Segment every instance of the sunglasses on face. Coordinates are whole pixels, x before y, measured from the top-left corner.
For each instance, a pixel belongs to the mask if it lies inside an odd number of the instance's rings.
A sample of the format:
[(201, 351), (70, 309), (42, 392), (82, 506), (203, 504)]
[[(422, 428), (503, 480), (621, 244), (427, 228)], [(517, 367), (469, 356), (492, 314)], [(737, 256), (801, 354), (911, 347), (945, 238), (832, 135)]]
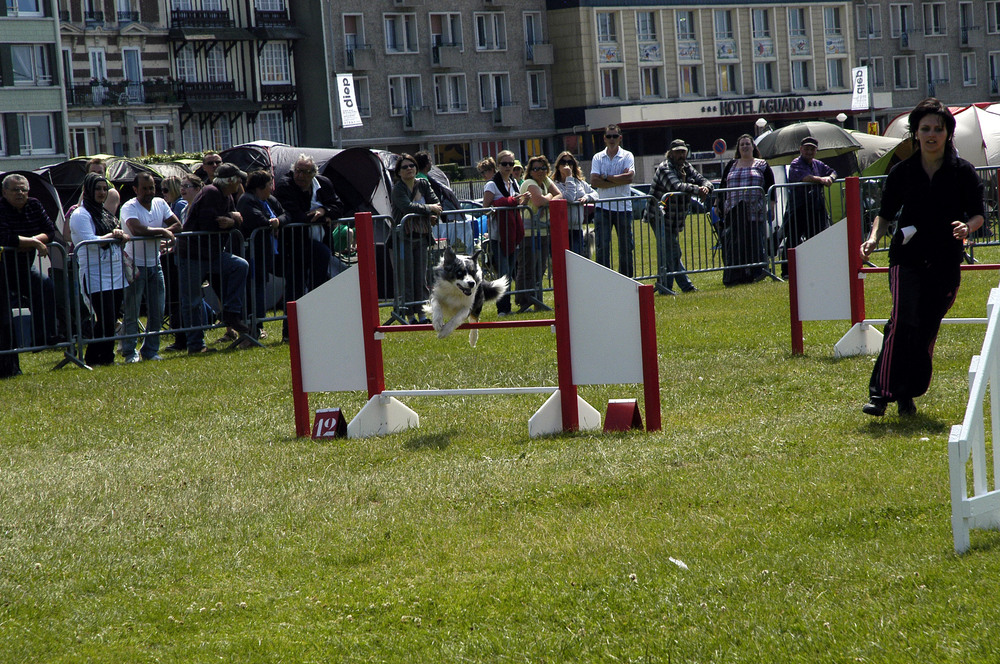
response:
[(219, 161), (210, 161), (204, 162), (204, 165), (214, 165), (216, 166), (221, 165), (222, 161), (218, 160)]
[(416, 165), (412, 163), (408, 163), (400, 166), (400, 170), (408, 169), (412, 168), (416, 169)]
[(559, 165), (570, 165), (570, 166), (574, 165), (574, 161), (567, 159), (563, 159), (558, 162)]
[(499, 162), (499, 165), (503, 167), (512, 167), (514, 166), (514, 162), (510, 161), (501, 161), (503, 162)]
[(617, 139), (621, 137), (621, 135), (619, 134), (605, 134), (605, 138), (608, 139)]
[(542, 165), (537, 165), (539, 166), (534, 166), (529, 169), (533, 172), (538, 171), (546, 171), (547, 169), (548, 168)]

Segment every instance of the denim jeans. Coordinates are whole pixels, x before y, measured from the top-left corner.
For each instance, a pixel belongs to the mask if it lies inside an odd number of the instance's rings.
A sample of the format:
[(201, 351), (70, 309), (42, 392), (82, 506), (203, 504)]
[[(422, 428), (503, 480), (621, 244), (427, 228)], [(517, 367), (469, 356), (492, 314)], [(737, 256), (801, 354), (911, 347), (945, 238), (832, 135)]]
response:
[[(615, 211), (597, 207), (595, 211), (594, 221), (596, 252), (597, 263), (606, 267), (611, 267), (611, 258), (612, 226), (618, 237), (618, 271), (622, 274), (631, 278), (634, 274), (634, 240), (632, 226), (633, 220), (631, 211)], [(624, 202), (618, 204), (624, 206)]]
[(160, 334), (163, 318), (165, 285), (161, 267), (157, 264), (152, 266), (137, 266), (137, 273), (132, 283), (126, 287), (124, 297), (124, 312), (123, 316), (125, 337), (122, 341), (122, 355), (127, 359), (135, 353), (138, 340), (135, 336), (138, 332), (138, 320), (143, 294), (146, 293), (147, 315), (146, 336), (142, 346), (141, 355), (145, 360), (158, 355), (160, 344)]
[(539, 305), (543, 304), (544, 277), (550, 254), (550, 238), (547, 233), (543, 234), (526, 235), (517, 249), (517, 281), (518, 291), (515, 295), (515, 303), (522, 308), (527, 307), (533, 304)]
[(189, 257), (179, 257), (179, 274), (181, 305), (185, 327), (197, 328), (187, 332), (188, 352), (198, 351), (204, 347), (204, 330), (206, 324), (201, 291), (204, 276), (210, 272), (219, 274), (221, 279), (221, 289), (220, 298), (224, 312), (243, 316), (245, 293), (245, 285), (249, 267), (247, 261), (228, 252), (223, 252), (212, 259), (197, 259)]
[(515, 269), (517, 264), (516, 257), (517, 247), (509, 254), (505, 254), (498, 240), (490, 240), (489, 243), (494, 263), (496, 269), (497, 277), (504, 276), (508, 277), (508, 292), (501, 298), (497, 302), (497, 309), (498, 313), (511, 313), (511, 298), (510, 293), (514, 291)]
[(681, 290), (686, 291), (693, 288), (693, 284), (685, 272), (686, 269), (682, 262), (682, 254), (679, 239), (679, 232), (674, 231), (666, 220), (659, 218), (654, 225), (654, 234), (656, 238), (657, 264), (657, 286), (672, 290), (675, 278)]

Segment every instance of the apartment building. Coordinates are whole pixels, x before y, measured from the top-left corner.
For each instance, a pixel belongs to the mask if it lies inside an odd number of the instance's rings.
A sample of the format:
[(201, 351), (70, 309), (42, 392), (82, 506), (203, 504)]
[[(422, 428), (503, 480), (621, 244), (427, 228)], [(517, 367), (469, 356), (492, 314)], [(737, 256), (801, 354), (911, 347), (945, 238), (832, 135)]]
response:
[[(475, 164), (477, 160), (509, 147), (521, 155), (551, 153), (558, 145), (554, 137), (552, 88), (553, 46), (549, 41), (544, 0), (478, 0), (426, 2), (422, 0), (346, 0), (322, 3), (305, 29), (310, 33), (296, 57), (302, 83), (299, 92), (311, 115), (328, 107), (326, 116), (306, 125), (303, 140), (310, 145), (363, 146), (399, 151), (429, 150), (438, 163)], [(343, 128), (339, 115), (335, 74), (351, 74), (363, 126)]]
[(65, 126), (65, 97), (59, 74), (58, 57), (60, 46), (59, 24), (54, 0), (5, 0), (0, 6), (0, 121), (0, 171), (33, 169), (65, 158), (67, 146)]

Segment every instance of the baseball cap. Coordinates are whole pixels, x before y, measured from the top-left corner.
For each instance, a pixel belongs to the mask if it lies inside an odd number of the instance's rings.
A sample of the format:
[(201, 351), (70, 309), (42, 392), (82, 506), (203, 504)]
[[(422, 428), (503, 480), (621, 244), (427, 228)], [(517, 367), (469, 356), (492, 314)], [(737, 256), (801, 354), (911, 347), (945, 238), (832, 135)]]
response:
[(240, 179), (245, 181), (247, 177), (247, 173), (238, 168), (236, 165), (227, 162), (218, 167), (215, 173), (215, 177), (223, 179), (238, 176)]
[(818, 147), (818, 140), (814, 137), (810, 136), (806, 136), (800, 141), (800, 146), (810, 145)]

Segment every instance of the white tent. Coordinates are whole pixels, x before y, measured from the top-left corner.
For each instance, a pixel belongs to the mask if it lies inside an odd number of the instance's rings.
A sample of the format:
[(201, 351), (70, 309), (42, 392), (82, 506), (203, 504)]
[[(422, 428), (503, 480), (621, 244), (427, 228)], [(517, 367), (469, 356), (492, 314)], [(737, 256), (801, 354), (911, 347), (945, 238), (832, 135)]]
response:
[[(983, 109), (977, 106), (969, 106), (954, 113), (956, 121), (955, 146), (960, 156), (977, 166), (1000, 165), (1000, 112), (993, 111), (994, 107), (1000, 110), (1000, 104), (994, 104), (988, 109)], [(906, 113), (894, 119), (886, 129), (884, 136), (904, 138), (909, 136)]]

